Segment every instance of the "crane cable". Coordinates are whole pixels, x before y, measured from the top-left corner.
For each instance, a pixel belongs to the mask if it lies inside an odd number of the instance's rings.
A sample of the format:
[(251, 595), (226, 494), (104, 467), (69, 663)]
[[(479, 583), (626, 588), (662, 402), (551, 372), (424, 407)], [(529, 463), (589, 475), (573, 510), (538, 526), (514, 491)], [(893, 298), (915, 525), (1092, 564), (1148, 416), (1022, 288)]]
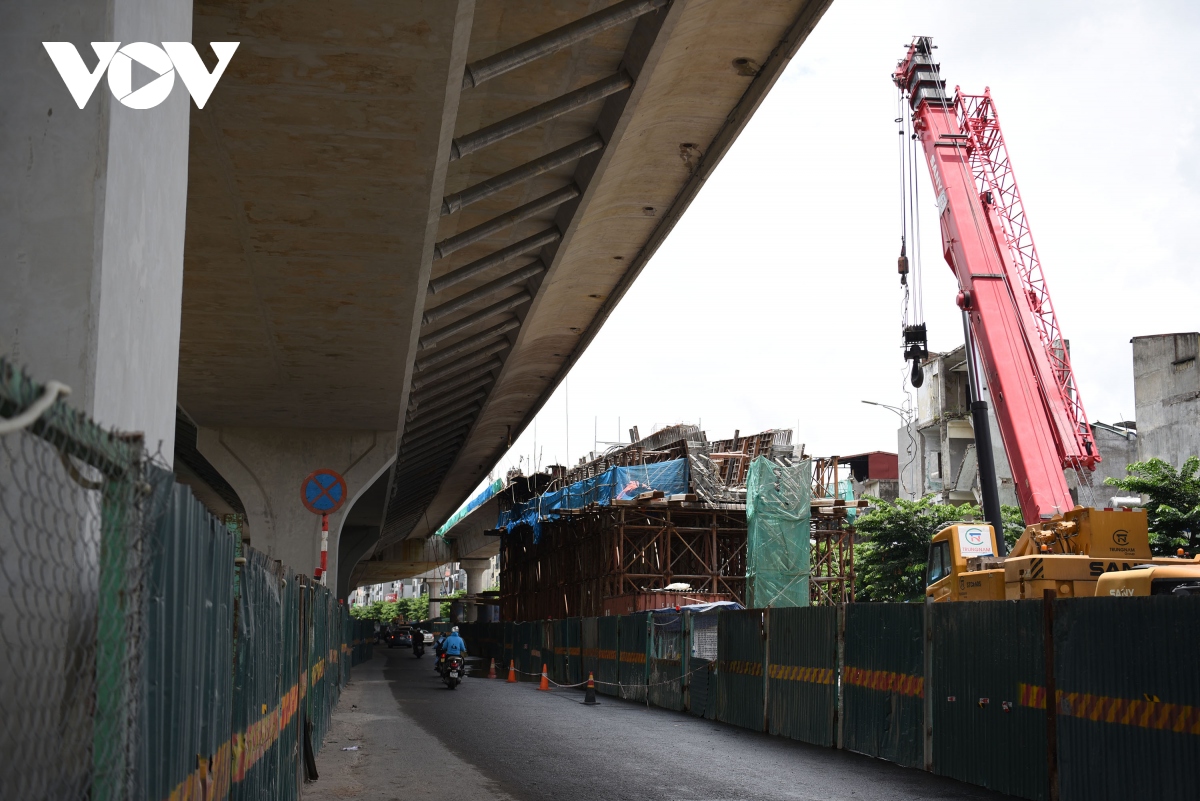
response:
[(897, 101), (898, 115), (895, 121), (899, 126), (898, 160), (899, 164), (901, 227), (901, 256), (908, 260), (910, 266), (908, 275), (902, 274), (901, 281), (904, 291), (902, 306), (902, 326), (909, 326), (910, 300), (913, 324), (924, 322), (919, 215), (918, 210), (918, 184), (916, 172), (916, 143), (912, 126), (911, 110), (907, 102), (907, 92), (897, 86)]
[[(910, 282), (902, 275), (903, 294), (901, 311), (902, 330), (909, 325), (909, 307), (912, 300), (915, 322), (923, 322), (923, 305), (919, 216), (918, 217), (915, 199), (918, 185), (915, 172), (915, 141), (912, 136), (911, 113), (905, 90), (897, 84), (897, 116), (894, 122), (899, 125), (898, 157), (901, 222), (901, 255), (907, 257), (911, 232)], [(907, 365), (900, 370), (900, 389), (905, 398), (900, 407), (902, 420), (908, 440), (905, 450), (906, 460), (899, 470), (899, 477), (902, 491), (906, 490), (904, 483), (917, 459), (916, 441), (912, 423), (914, 416), (913, 399), (909, 384), (909, 369)]]

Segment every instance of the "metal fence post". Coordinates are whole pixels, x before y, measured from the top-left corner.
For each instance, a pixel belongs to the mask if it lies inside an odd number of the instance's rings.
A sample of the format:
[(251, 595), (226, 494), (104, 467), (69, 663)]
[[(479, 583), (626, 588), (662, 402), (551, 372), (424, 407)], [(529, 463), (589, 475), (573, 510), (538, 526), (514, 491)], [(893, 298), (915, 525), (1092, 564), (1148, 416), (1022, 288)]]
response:
[(770, 732), (769, 720), (770, 688), (770, 609), (769, 607), (762, 612), (762, 633), (764, 644), (762, 669), (763, 681), (763, 732)]
[(923, 724), (924, 746), (924, 761), (925, 771), (933, 772), (933, 721), (932, 684), (933, 648), (932, 607), (931, 603), (925, 603), (923, 610), (923, 670), (922, 693), (924, 716)]
[(644, 666), (645, 686), (645, 700), (647, 709), (650, 705), (651, 661), (654, 644), (654, 617), (652, 613), (646, 611), (647, 629), (647, 633), (645, 645), (645, 662)]
[(835, 711), (835, 747), (840, 750), (844, 748), (844, 685), (845, 647), (846, 605), (842, 603), (837, 605), (837, 627), (836, 646), (835, 673), (837, 684), (837, 691)]
[(691, 711), (691, 670), (690, 665), (692, 650), (692, 613), (684, 610), (681, 625), (681, 700), (683, 711)]
[(1045, 589), (1043, 597), (1043, 627), (1046, 698), (1045, 704), (1046, 714), (1048, 801), (1058, 801), (1059, 795), (1057, 742), (1057, 700), (1055, 672), (1054, 612), (1056, 593), (1054, 589)]

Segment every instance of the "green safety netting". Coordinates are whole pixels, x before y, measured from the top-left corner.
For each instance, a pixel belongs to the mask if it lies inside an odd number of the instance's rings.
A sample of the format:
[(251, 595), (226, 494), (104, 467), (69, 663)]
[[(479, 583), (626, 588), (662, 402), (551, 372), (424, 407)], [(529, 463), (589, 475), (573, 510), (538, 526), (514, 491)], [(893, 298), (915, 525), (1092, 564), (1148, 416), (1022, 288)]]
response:
[(800, 607), (809, 605), (811, 489), (812, 465), (807, 459), (787, 467), (761, 456), (752, 462), (747, 481), (748, 556), (747, 561), (747, 607), (752, 608), (783, 607)]

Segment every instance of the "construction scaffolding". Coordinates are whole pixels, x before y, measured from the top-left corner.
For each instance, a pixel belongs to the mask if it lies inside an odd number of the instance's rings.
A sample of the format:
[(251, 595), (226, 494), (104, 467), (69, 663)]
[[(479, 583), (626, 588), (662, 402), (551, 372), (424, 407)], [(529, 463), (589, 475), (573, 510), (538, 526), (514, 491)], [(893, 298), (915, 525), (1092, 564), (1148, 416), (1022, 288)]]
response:
[(839, 456), (814, 459), (812, 472), (811, 529), (812, 543), (809, 590), (810, 605), (835, 605), (855, 601), (853, 546), (855, 535), (853, 520), (857, 510), (866, 506), (866, 501), (846, 497), (845, 484), (839, 477)]
[[(760, 455), (788, 467), (796, 460), (791, 430), (775, 430), (709, 443), (699, 427), (679, 424), (658, 431), (627, 446), (611, 449), (542, 484), (547, 488), (535, 496), (501, 493), (501, 616), (514, 621), (626, 613), (688, 603), (723, 601), (745, 603), (747, 556), (746, 479), (751, 462)], [(664, 476), (678, 469), (669, 483)]]
[[(535, 544), (531, 527), (521, 526), (503, 536), (501, 551), (500, 605), (502, 620), (518, 621), (627, 613), (644, 608), (724, 600), (745, 603), (746, 535), (745, 510), (708, 509), (695, 502), (654, 499), (580, 510), (543, 523), (542, 538)], [(667, 590), (672, 585), (687, 585), (687, 589)]]
[[(773, 605), (828, 605), (854, 600), (853, 517), (867, 502), (853, 499), (848, 470), (841, 481), (838, 456), (812, 460), (811, 493), (771, 489), (781, 476), (808, 481), (809, 464), (802, 448), (792, 445), (792, 430), (773, 430), (711, 442), (697, 426), (677, 425), (597, 456), (568, 470), (553, 467), (550, 474), (510, 477), (510, 488), (498, 494), (502, 511), (496, 533), (501, 536), (500, 612), (503, 620), (518, 621), (627, 613), (682, 604), (724, 601)], [(773, 504), (760, 544), (758, 569), (750, 571), (761, 586), (758, 593), (748, 593), (748, 549), (747, 482), (757, 457), (770, 472), (759, 476), (759, 502)], [(783, 563), (766, 552), (782, 539), (804, 548), (797, 526), (810, 533), (808, 559), (793, 553)], [(660, 472), (676, 478), (660, 484)], [(803, 503), (808, 514), (792, 508)]]

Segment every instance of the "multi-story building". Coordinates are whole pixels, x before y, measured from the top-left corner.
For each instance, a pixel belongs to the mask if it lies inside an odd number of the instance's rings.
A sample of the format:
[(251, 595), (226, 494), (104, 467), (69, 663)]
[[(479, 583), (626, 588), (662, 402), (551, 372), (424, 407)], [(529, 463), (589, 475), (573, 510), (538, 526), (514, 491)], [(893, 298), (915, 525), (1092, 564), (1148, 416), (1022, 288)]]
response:
[(1200, 368), (1196, 367), (1200, 334), (1192, 332), (1135, 337), (1132, 341), (1138, 461), (1143, 461), (1153, 457), (1161, 458), (1178, 468), (1191, 456), (1200, 455)]
[[(968, 377), (964, 346), (945, 353), (933, 353), (923, 363), (924, 383), (916, 391), (915, 417), (898, 431), (900, 497), (913, 499), (931, 495), (939, 503), (981, 503), (981, 498), (974, 427), (969, 405)], [(1138, 430), (1133, 422), (1126, 421), (1114, 424), (1091, 423), (1092, 431), (1103, 458), (1097, 469), (1086, 475), (1083, 490), (1073, 469), (1064, 471), (1073, 499), (1083, 505), (1105, 506), (1117, 492), (1104, 484), (1105, 478), (1125, 476), (1125, 466), (1138, 459)], [(1011, 470), (990, 399), (988, 404), (992, 446), (1001, 504), (1017, 506)]]

